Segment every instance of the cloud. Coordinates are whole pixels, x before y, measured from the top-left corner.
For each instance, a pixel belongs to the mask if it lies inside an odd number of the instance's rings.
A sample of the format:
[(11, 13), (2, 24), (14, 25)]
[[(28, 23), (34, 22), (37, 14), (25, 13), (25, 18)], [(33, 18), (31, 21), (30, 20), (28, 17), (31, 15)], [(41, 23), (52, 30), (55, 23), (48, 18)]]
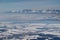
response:
[(27, 22), (34, 22), (47, 21), (59, 21), (60, 23), (60, 15), (56, 14), (2, 14), (4, 15), (0, 15), (0, 21), (14, 21)]

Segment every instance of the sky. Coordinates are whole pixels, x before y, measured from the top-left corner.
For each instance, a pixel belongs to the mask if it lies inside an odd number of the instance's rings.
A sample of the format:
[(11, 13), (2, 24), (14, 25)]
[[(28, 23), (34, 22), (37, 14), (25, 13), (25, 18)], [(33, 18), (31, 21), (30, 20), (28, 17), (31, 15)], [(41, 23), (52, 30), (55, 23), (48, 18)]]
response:
[[(60, 9), (60, 0), (0, 0), (0, 18), (0, 22), (3, 21), (16, 21), (20, 22), (18, 21), (22, 22), (46, 22), (46, 23), (50, 21), (52, 22), (50, 23), (54, 22), (53, 23), (57, 22), (55, 23), (60, 23), (60, 14), (42, 14), (44, 15), (40, 14), (13, 14), (15, 13), (11, 14), (2, 14), (1, 12), (3, 12), (11, 10), (16, 10), (29, 9), (50, 9), (48, 8), (55, 9)], [(43, 20), (44, 21), (42, 21), (42, 20)]]
[(60, 9), (60, 0), (0, 0), (0, 12), (3, 11), (5, 11), (15, 9), (46, 9), (51, 8), (56, 9)]

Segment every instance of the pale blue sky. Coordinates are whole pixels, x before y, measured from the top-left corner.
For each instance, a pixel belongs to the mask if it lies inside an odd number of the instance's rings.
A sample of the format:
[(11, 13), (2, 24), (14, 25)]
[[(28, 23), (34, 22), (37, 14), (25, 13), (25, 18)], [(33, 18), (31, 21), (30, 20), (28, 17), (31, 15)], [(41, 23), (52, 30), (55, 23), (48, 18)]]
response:
[[(60, 23), (60, 14), (49, 14), (43, 15), (45, 14), (41, 15), (42, 14), (38, 15), (40, 14), (13, 14), (15, 13), (11, 14), (2, 13), (4, 14), (1, 13), (4, 12), (12, 10), (16, 10), (29, 9), (46, 9), (50, 8), (55, 9), (60, 9), (60, 0), (0, 0), (0, 21), (7, 21), (18, 22), (16, 21), (21, 22), (38, 22), (49, 23), (47, 22), (56, 23)], [(44, 20), (42, 21), (39, 20)], [(49, 19), (50, 19), (50, 20), (49, 21)]]
[(26, 8), (31, 9), (46, 9), (51, 8), (56, 9), (60, 9), (60, 0), (0, 0), (0, 12), (3, 11), (5, 11), (15, 9), (28, 9)]

